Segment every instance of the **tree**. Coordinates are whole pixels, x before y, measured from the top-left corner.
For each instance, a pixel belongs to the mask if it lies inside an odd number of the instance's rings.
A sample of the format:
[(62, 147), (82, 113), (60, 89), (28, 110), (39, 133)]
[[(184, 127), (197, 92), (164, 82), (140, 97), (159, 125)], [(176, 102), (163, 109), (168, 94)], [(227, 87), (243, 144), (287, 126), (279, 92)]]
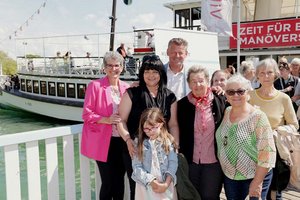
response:
[(2, 68), (4, 76), (5, 75), (11, 75), (16, 74), (17, 70), (17, 65), (16, 61), (8, 56), (5, 52), (1, 51), (0, 52), (0, 64), (2, 64)]

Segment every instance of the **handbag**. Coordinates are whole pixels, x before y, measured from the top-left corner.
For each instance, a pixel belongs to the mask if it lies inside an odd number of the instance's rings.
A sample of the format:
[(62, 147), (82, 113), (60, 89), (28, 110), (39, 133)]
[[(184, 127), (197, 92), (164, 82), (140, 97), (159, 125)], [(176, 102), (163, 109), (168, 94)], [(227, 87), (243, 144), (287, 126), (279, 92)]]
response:
[(176, 173), (177, 179), (177, 185), (176, 185), (178, 200), (201, 200), (200, 196), (198, 192), (190, 180), (188, 175), (189, 173), (189, 168), (188, 163), (186, 159), (182, 153), (178, 153), (177, 155), (178, 159), (178, 168)]
[(289, 183), (294, 187), (299, 190), (300, 190), (300, 137), (299, 133), (295, 130), (294, 126), (284, 125), (286, 126), (282, 126), (278, 127), (277, 132), (277, 136), (275, 133), (274, 136), (277, 149), (281, 158), (286, 161), (289, 166), (290, 170), (290, 178)]

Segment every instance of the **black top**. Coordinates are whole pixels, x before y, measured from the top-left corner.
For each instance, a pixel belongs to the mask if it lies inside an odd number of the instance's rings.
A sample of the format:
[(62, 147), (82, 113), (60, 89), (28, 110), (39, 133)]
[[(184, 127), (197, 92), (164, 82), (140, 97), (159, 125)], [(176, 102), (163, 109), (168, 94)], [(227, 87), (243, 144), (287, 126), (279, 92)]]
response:
[[(194, 129), (195, 111), (196, 111), (195, 107), (196, 106), (189, 102), (187, 95), (185, 97), (178, 101), (177, 112), (178, 123), (179, 127), (180, 143), (180, 147), (179, 151), (184, 154), (189, 164), (193, 162), (194, 140)], [(214, 93), (214, 98), (212, 102), (212, 113), (214, 118), (215, 124), (215, 132), (219, 126), (220, 125), (223, 118), (224, 112), (227, 105), (225, 96), (221, 95), (215, 95)], [(217, 156), (216, 151), (217, 146), (216, 143), (216, 139), (215, 142), (215, 153)]]
[(156, 98), (153, 98), (150, 94), (147, 88), (143, 88), (140, 86), (136, 87), (132, 87), (127, 89), (128, 94), (132, 102), (132, 107), (130, 113), (128, 117), (127, 124), (128, 130), (130, 134), (131, 138), (133, 138), (137, 136), (138, 132), (138, 128), (141, 114), (147, 108), (156, 107), (160, 108), (164, 115), (164, 117), (167, 123), (170, 119), (171, 115), (171, 105), (176, 101), (176, 97), (174, 93), (170, 90), (166, 88), (161, 89), (159, 90)]
[(274, 83), (274, 87), (278, 90), (282, 90), (290, 86), (291, 86), (294, 88), (290, 91), (284, 92), (291, 97), (293, 97), (295, 92), (295, 89), (298, 83), (298, 78), (294, 76), (290, 75), (290, 76), (287, 81), (286, 83), (285, 80), (281, 77), (278, 78)]

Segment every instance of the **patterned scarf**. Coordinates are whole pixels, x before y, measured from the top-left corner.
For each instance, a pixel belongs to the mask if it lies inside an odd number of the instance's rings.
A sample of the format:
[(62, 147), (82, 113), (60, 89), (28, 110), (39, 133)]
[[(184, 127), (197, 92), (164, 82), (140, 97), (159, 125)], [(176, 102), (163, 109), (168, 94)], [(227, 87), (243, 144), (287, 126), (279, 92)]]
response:
[[(197, 97), (191, 92), (187, 95), (189, 102), (196, 106), (196, 112), (199, 112), (201, 123), (199, 129), (200, 130), (205, 130), (207, 129), (207, 125), (206, 123), (207, 121), (207, 117), (205, 113), (205, 109), (209, 106), (211, 105), (213, 98), (213, 93), (212, 93), (210, 88), (208, 88), (206, 94), (202, 97)], [(198, 124), (197, 122), (196, 125)]]

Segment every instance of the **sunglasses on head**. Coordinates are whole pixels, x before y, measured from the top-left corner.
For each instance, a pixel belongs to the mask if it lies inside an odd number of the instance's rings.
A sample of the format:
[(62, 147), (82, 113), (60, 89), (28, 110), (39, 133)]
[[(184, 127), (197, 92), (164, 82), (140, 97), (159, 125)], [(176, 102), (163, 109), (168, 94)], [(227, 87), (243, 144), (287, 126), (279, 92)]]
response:
[(153, 54), (154, 55), (145, 55), (142, 60), (142, 62), (148, 61), (151, 60), (158, 60), (161, 58), (157, 55)]
[(239, 96), (244, 95), (246, 91), (245, 89), (239, 89), (237, 90), (227, 90), (225, 91), (227, 95), (232, 96), (234, 96), (236, 94)]
[(280, 67), (288, 68), (288, 66), (289, 68), (288, 63), (284, 62), (279, 62), (279, 67)]

